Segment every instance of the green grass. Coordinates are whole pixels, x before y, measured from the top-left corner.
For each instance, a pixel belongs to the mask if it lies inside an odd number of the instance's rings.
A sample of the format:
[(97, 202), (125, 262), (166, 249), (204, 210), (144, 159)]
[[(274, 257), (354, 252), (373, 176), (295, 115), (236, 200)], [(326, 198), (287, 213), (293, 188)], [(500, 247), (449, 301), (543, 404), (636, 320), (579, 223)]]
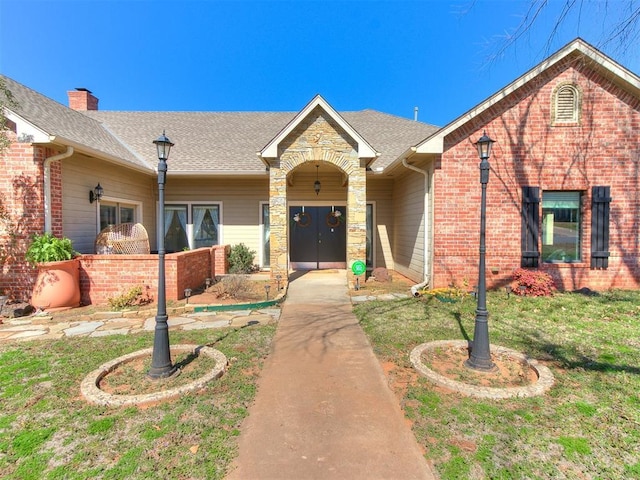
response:
[[(557, 478), (640, 479), (640, 311), (640, 291), (611, 291), (592, 296), (565, 293), (546, 298), (507, 297), (504, 292), (490, 292), (488, 298), (490, 343), (517, 350), (539, 360), (551, 369), (556, 379), (554, 387), (543, 397), (501, 400), (474, 399), (444, 391), (419, 377), (406, 391), (402, 403), (418, 441), (422, 444), (442, 479), (475, 478), (514, 478), (553, 479)], [(449, 339), (470, 339), (473, 335), (476, 303), (471, 295), (455, 303), (441, 302), (435, 298), (409, 299), (390, 302), (367, 302), (354, 309), (380, 360), (394, 363), (401, 369), (412, 369), (408, 355), (414, 347), (424, 342)]]
[(236, 453), (238, 431), (256, 392), (255, 382), (263, 361), (269, 350), (275, 326), (255, 326), (250, 328), (172, 332), (171, 343), (206, 344), (223, 352), (230, 362), (227, 373), (200, 391), (148, 408), (109, 408), (90, 405), (80, 395), (80, 382), (88, 373), (107, 361), (153, 345), (152, 334), (91, 338), (68, 338), (57, 341), (35, 341), (0, 345), (0, 479), (138, 479), (175, 478), (222, 479)]

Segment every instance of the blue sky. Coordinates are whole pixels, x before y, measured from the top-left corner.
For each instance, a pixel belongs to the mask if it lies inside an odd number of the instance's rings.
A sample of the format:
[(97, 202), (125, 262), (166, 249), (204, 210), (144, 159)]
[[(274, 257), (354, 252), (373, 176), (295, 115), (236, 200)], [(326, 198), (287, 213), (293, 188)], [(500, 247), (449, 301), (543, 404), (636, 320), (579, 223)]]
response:
[(640, 54), (636, 46), (623, 51), (600, 44), (625, 3), (585, 0), (578, 27), (576, 12), (548, 43), (549, 37), (565, 0), (551, 0), (532, 30), (504, 53), (499, 53), (503, 40), (514, 32), (528, 8), (529, 1), (456, 0), (452, 1), (321, 1), (242, 1), (194, 1), (0, 0), (0, 72), (66, 105), (66, 91), (78, 87), (89, 88), (100, 100), (100, 110), (233, 111), (298, 111), (319, 92), (338, 111), (372, 109), (412, 119), (415, 106), (419, 107), (419, 120), (443, 126), (491, 95), (579, 35), (636, 73), (640, 73)]

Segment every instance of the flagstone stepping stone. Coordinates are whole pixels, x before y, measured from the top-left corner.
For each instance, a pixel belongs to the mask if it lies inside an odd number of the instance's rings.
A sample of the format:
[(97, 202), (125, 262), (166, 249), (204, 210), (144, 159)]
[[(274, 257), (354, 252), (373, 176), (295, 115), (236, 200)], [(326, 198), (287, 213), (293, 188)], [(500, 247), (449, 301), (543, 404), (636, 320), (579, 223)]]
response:
[(13, 334), (10, 338), (11, 340), (22, 339), (26, 338), (39, 337), (46, 334), (48, 332), (45, 330), (27, 330), (29, 331), (24, 331), (16, 333)]
[(191, 324), (183, 325), (182, 329), (186, 331), (191, 330), (195, 330), (215, 328), (224, 328), (229, 326), (229, 320), (216, 320), (218, 321), (202, 322), (198, 322)]
[(64, 330), (65, 336), (74, 336), (90, 334), (98, 328), (105, 324), (101, 321), (95, 321), (93, 322), (83, 322), (77, 325)]

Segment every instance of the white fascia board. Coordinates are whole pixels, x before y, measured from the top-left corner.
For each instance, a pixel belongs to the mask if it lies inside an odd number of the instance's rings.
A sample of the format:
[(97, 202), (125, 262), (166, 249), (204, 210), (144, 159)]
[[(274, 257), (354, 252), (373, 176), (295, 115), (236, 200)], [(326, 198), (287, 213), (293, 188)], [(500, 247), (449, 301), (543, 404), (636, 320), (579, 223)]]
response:
[(10, 110), (5, 108), (5, 117), (16, 124), (16, 133), (18, 138), (25, 136), (31, 137), (29, 141), (31, 143), (49, 143), (50, 135), (46, 132)]
[(329, 114), (336, 123), (348, 133), (358, 144), (358, 158), (377, 158), (379, 154), (354, 128), (334, 109), (319, 95), (317, 95), (284, 127), (258, 154), (263, 158), (277, 158), (279, 143), (284, 140), (313, 109), (319, 106)]

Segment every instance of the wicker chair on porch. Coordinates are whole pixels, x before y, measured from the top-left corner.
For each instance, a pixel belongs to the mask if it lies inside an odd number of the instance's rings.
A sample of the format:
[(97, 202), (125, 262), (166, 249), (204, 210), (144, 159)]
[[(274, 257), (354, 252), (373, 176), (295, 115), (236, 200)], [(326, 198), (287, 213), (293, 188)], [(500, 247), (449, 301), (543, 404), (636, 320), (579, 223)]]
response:
[(96, 238), (95, 245), (95, 251), (99, 254), (150, 254), (150, 249), (147, 231), (143, 225), (138, 223), (120, 223), (122, 224), (111, 225), (103, 229)]

